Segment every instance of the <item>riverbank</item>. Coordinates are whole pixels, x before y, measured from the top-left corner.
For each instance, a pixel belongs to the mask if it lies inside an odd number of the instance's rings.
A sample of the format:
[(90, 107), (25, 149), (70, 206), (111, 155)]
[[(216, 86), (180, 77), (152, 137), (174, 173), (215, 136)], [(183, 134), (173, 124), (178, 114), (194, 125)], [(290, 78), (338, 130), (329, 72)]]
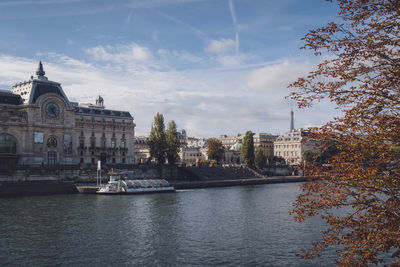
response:
[[(146, 166), (137, 166), (131, 169), (127, 169), (123, 171), (125, 177), (130, 180), (155, 179), (164, 179), (177, 189), (190, 189), (231, 186), (252, 185), (278, 183), (301, 182), (306, 181), (306, 177), (296, 176), (277, 176), (267, 177), (245, 167), (224, 167), (220, 166), (210, 167), (206, 166), (198, 167), (171, 167), (167, 165), (162, 169), (161, 176), (156, 166), (152, 165)], [(22, 173), (18, 176), (1, 177), (0, 182), (0, 197), (31, 195), (57, 194), (94, 193), (98, 189), (95, 185), (96, 181), (96, 172), (91, 170), (75, 170), (76, 173), (72, 173), (64, 176), (58, 172), (43, 172), (41, 175), (30, 173)], [(102, 179), (103, 184), (108, 182), (108, 176), (103, 172)]]
[(62, 194), (74, 194), (78, 192), (76, 188), (74, 183), (71, 181), (44, 180), (43, 180), (39, 180), (35, 181), (4, 181), (0, 183), (0, 197), (12, 197), (16, 196), (37, 195)]
[(303, 182), (307, 181), (307, 177), (299, 176), (275, 176), (277, 177), (259, 178), (232, 179), (228, 180), (218, 180), (196, 181), (168, 181), (172, 187), (173, 185), (176, 190), (183, 189), (194, 189), (216, 187), (243, 186), (246, 185), (256, 185), (265, 184), (284, 183)]

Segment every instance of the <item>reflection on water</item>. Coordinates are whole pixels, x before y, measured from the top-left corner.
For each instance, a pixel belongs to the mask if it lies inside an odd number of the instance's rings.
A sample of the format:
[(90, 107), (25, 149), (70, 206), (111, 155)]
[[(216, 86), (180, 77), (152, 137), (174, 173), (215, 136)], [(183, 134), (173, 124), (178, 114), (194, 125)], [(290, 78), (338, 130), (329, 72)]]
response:
[(299, 192), (298, 184), (272, 184), (257, 186), (235, 187), (195, 190), (164, 194), (138, 195), (64, 195), (0, 199), (0, 265), (141, 265), (181, 266), (198, 265), (295, 266), (311, 266), (332, 265), (333, 252), (327, 252), (324, 258), (310, 262), (302, 260), (295, 256), (301, 248), (309, 248), (312, 241), (318, 240), (324, 225), (318, 218), (299, 224), (288, 213), (296, 196)]

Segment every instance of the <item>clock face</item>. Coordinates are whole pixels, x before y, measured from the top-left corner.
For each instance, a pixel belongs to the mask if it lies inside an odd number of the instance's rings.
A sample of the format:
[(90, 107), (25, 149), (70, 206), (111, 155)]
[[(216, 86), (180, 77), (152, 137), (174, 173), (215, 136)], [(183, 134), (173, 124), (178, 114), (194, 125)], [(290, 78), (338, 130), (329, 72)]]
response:
[(57, 103), (52, 102), (48, 102), (45, 107), (45, 111), (48, 117), (53, 118), (57, 118), (60, 113), (60, 108)]

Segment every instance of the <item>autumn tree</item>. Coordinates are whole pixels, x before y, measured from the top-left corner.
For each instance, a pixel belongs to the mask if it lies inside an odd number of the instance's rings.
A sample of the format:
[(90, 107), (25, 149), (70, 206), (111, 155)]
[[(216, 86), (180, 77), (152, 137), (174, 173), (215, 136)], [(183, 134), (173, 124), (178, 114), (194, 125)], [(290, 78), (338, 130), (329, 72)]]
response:
[(168, 123), (168, 128), (166, 132), (166, 143), (167, 145), (166, 156), (169, 164), (172, 165), (179, 160), (179, 154), (180, 142), (178, 138), (178, 135), (176, 123), (173, 120)]
[(164, 118), (162, 114), (158, 113), (157, 113), (154, 119), (151, 129), (149, 140), (150, 155), (157, 160), (158, 164), (161, 165), (165, 163), (167, 148), (167, 144), (165, 131)]
[(208, 138), (207, 155), (210, 160), (222, 161), (220, 160), (222, 159), (224, 152), (224, 148), (221, 141), (215, 138), (210, 138), (209, 140)]
[(263, 169), (266, 165), (266, 161), (267, 159), (265, 155), (264, 154), (263, 150), (260, 148), (258, 148), (255, 153), (255, 166), (259, 169)]
[(305, 162), (309, 163), (316, 162), (318, 160), (319, 154), (315, 152), (314, 152), (311, 150), (307, 150), (303, 153), (303, 157), (302, 157)]
[(254, 166), (254, 157), (255, 159), (254, 150), (254, 143), (253, 134), (251, 131), (247, 131), (244, 137), (243, 137), (241, 153), (242, 153), (242, 157), (247, 167), (253, 168)]
[[(324, 233), (322, 239), (314, 244), (313, 249), (302, 252), (303, 257), (310, 258), (317, 255), (328, 246), (335, 245), (339, 247), (336, 263), (341, 266), (364, 266), (385, 263), (394, 266), (400, 266), (400, 107), (400, 0), (337, 0), (340, 9), (338, 20), (318, 29), (312, 30), (304, 37), (305, 43), (303, 48), (313, 50), (317, 56), (323, 56), (321, 62), (315, 70), (290, 85), (294, 90), (291, 96), (301, 108), (308, 107), (325, 98), (336, 104), (343, 115), (334, 119), (310, 134), (310, 138), (318, 139), (327, 164), (320, 164), (316, 162), (307, 164), (308, 171), (315, 179), (303, 185), (303, 193), (299, 195), (293, 211), (296, 215), (297, 220), (302, 221), (308, 217), (318, 215), (326, 221), (329, 227)], [(333, 142), (335, 146), (333, 152), (325, 153)]]

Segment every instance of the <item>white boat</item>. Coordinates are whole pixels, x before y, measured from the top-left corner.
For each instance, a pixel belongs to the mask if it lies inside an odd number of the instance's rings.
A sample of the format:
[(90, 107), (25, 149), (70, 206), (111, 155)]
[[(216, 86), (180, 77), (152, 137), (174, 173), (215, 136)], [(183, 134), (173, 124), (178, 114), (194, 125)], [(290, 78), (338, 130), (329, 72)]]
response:
[(110, 178), (109, 182), (105, 185), (100, 187), (98, 191), (95, 192), (98, 194), (139, 194), (148, 193), (169, 192), (173, 192), (175, 191), (174, 187), (169, 185), (169, 184), (166, 180), (162, 179), (138, 180), (122, 180), (120, 177), (120, 173), (110, 172), (109, 174)]

